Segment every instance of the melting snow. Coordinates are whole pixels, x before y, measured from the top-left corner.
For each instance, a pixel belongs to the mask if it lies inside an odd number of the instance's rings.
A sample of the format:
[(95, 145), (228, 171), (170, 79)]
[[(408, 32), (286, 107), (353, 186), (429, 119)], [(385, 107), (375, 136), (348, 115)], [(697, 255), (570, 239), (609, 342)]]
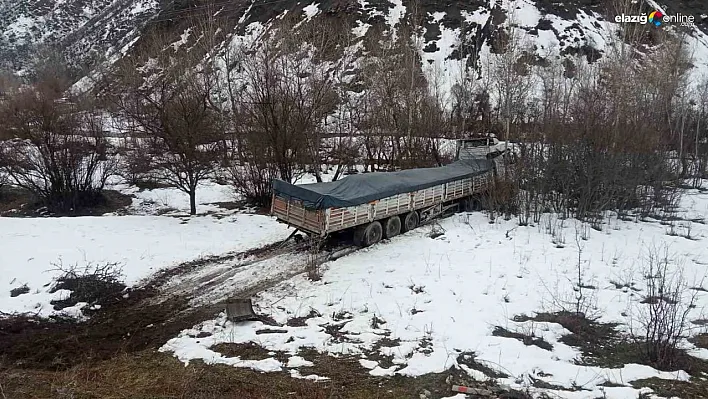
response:
[[(456, 364), (456, 357), (463, 352), (475, 352), (475, 360), (511, 376), (498, 382), (517, 388), (532, 376), (552, 384), (569, 388), (576, 384), (587, 390), (579, 392), (552, 391), (561, 397), (582, 398), (602, 396), (603, 391), (611, 398), (636, 398), (638, 392), (628, 383), (643, 378), (689, 380), (685, 371), (661, 372), (646, 366), (631, 363), (617, 369), (576, 365), (580, 352), (558, 340), (568, 332), (557, 324), (532, 322), (517, 323), (510, 320), (516, 315), (553, 310), (553, 302), (575, 299), (573, 287), (579, 252), (584, 271), (583, 281), (598, 288), (591, 291), (602, 321), (629, 324), (628, 314), (639, 306), (642, 292), (615, 288), (615, 282), (635, 283), (642, 288), (642, 262), (651, 246), (666, 245), (690, 282), (699, 281), (706, 273), (704, 263), (708, 253), (708, 226), (695, 222), (691, 228), (696, 240), (667, 235), (667, 227), (657, 222), (627, 222), (614, 220), (600, 232), (588, 228), (589, 240), (575, 239), (584, 226), (572, 220), (560, 221), (547, 214), (538, 226), (519, 227), (515, 220), (490, 223), (482, 213), (460, 214), (439, 222), (444, 235), (434, 239), (427, 237), (431, 227), (424, 227), (324, 265), (322, 281), (314, 282), (298, 276), (260, 294), (255, 301), (257, 312), (271, 316), (287, 332), (261, 335), (255, 332), (265, 327), (260, 321), (235, 324), (226, 321), (224, 315), (185, 331), (167, 343), (162, 350), (173, 352), (182, 361), (215, 358), (209, 347), (220, 342), (253, 342), (268, 350), (285, 352), (295, 356), (300, 348), (312, 347), (324, 353), (357, 355), (372, 375), (418, 375), (442, 371)], [(708, 215), (708, 194), (692, 190), (684, 198), (682, 215), (706, 219)], [(526, 345), (516, 340), (491, 335), (495, 326), (544, 338), (553, 348), (548, 350)], [(393, 367), (384, 368), (369, 355), (373, 349), (393, 357)], [(290, 327), (285, 324), (289, 319), (311, 315), (302, 327)], [(388, 347), (375, 345), (384, 337), (401, 342)], [(194, 337), (202, 330), (212, 335), (198, 343)], [(547, 226), (555, 226), (559, 232), (554, 240), (546, 231)], [(708, 295), (700, 293), (698, 309), (708, 304)], [(338, 330), (336, 337), (327, 333), (326, 325)], [(619, 386), (606, 388), (605, 382)], [(541, 371), (553, 376), (539, 376)]]
[[(65, 297), (69, 292), (48, 293), (52, 279), (61, 273), (53, 264), (61, 262), (64, 267), (76, 264), (80, 269), (90, 263), (117, 262), (121, 264), (126, 284), (131, 285), (161, 269), (209, 255), (244, 251), (286, 238), (290, 232), (287, 227), (266, 216), (250, 214), (229, 214), (218, 216), (179, 217), (173, 216), (151, 216), (158, 212), (173, 208), (178, 215), (185, 215), (189, 207), (187, 195), (176, 189), (162, 189), (138, 191), (119, 186), (114, 187), (136, 196), (132, 206), (136, 211), (141, 211), (145, 216), (118, 216), (39, 218), (2, 218), (3, 227), (0, 231), (0, 311), (8, 313), (17, 312), (39, 312), (40, 317), (54, 313), (49, 301)], [(217, 211), (217, 207), (206, 203), (221, 201), (233, 201), (234, 195), (228, 188), (211, 183), (205, 183), (197, 190), (200, 211)], [(25, 284), (30, 288), (31, 292), (10, 298), (10, 290)]]
[(303, 8), (303, 11), (308, 19), (313, 17), (317, 15), (320, 11), (318, 7), (319, 3), (313, 3)]

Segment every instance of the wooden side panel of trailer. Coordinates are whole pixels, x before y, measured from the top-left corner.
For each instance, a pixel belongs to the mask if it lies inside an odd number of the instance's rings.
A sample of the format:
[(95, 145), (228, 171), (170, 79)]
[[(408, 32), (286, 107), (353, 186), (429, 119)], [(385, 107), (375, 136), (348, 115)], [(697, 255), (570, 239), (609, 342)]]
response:
[(275, 195), (274, 194), (271, 207), (271, 214), (291, 225), (310, 233), (321, 234), (325, 232), (325, 210), (311, 210), (304, 207), (302, 201), (290, 198), (286, 198)]
[(384, 198), (373, 203), (373, 219), (375, 220), (407, 212), (411, 210), (412, 203), (411, 199), (412, 195), (411, 193), (403, 193), (393, 196)]
[(342, 208), (331, 208), (326, 210), (325, 215), (325, 230), (327, 233), (341, 230), (368, 222), (372, 220), (371, 209), (371, 204), (362, 204), (357, 206)]

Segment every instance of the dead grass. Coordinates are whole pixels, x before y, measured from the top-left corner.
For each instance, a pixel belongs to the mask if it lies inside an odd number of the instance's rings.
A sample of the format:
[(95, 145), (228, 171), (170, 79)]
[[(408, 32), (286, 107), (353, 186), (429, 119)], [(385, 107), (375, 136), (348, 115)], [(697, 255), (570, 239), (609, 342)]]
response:
[(283, 353), (276, 353), (271, 356), (271, 352), (251, 342), (245, 343), (220, 343), (211, 347), (210, 349), (223, 355), (226, 357), (238, 357), (243, 360), (261, 360), (273, 357), (281, 361), (286, 361), (288, 356)]
[(524, 345), (529, 346), (536, 346), (544, 350), (553, 351), (553, 346), (541, 337), (537, 337), (532, 334), (524, 334), (510, 331), (504, 328), (498, 326), (493, 330), (492, 335), (495, 336), (515, 339), (521, 341)]
[(177, 398), (206, 399), (219, 398), (258, 399), (300, 398), (304, 399), (347, 398), (357, 399), (386, 398), (417, 398), (424, 389), (432, 393), (432, 397), (449, 396), (450, 386), (447, 381), (460, 377), (458, 370), (453, 369), (447, 372), (414, 378), (397, 376), (392, 378), (373, 377), (358, 363), (358, 358), (334, 357), (306, 351), (302, 353), (306, 359), (315, 362), (313, 367), (301, 368), (301, 375), (314, 374), (330, 377), (329, 381), (319, 382), (292, 378), (288, 372), (264, 373), (222, 365), (206, 365), (201, 361), (191, 362), (187, 367), (170, 355), (153, 351), (144, 351), (117, 356), (113, 358), (83, 364), (61, 371), (31, 370), (8, 367), (0, 362), (0, 382), (7, 397), (21, 399), (47, 398), (108, 399), (143, 398)]
[(205, 315), (195, 311), (188, 311), (188, 305), (185, 300), (176, 298), (157, 305), (145, 306), (142, 299), (153, 294), (148, 290), (132, 290), (124, 301), (103, 307), (86, 322), (77, 322), (71, 319), (59, 318), (42, 319), (24, 316), (13, 316), (0, 319), (0, 357), (8, 367), (29, 368), (48, 370), (65, 370), (86, 362), (108, 359), (121, 354), (157, 348), (184, 329), (192, 326), (205, 319)]
[(654, 378), (638, 380), (631, 383), (632, 387), (639, 388), (645, 387), (653, 389), (656, 395), (668, 398), (677, 397), (683, 399), (705, 399), (708, 391), (708, 380), (704, 377), (693, 377), (689, 382)]
[[(563, 343), (580, 349), (583, 355), (580, 364), (610, 368), (620, 368), (627, 364), (635, 363), (656, 367), (644, 358), (641, 343), (633, 342), (617, 333), (616, 325), (599, 323), (571, 313), (562, 312), (553, 314), (549, 313), (542, 313), (533, 317), (521, 316), (515, 317), (516, 321), (534, 320), (541, 322), (552, 322), (560, 324), (572, 333), (559, 339)], [(658, 395), (665, 397), (679, 397), (683, 399), (704, 399), (708, 390), (708, 362), (691, 356), (682, 351), (676, 354), (675, 369), (685, 371), (691, 376), (691, 380), (687, 382), (654, 378), (638, 380), (631, 384), (636, 388), (647, 387), (655, 390)], [(708, 347), (708, 334), (702, 334), (692, 338), (691, 342), (700, 347)]]
[(30, 292), (30, 290), (26, 283), (24, 285), (14, 288), (10, 290), (10, 297), (16, 297)]
[(532, 317), (523, 315), (514, 317), (514, 320), (518, 322), (530, 321), (558, 323), (572, 333), (559, 339), (564, 344), (575, 347), (581, 350), (584, 361), (591, 362), (595, 359), (605, 359), (609, 362), (612, 357), (612, 348), (621, 340), (616, 330), (617, 324), (605, 324), (596, 322), (588, 319), (581, 315), (570, 312), (560, 312), (556, 313), (540, 313)]
[(509, 378), (511, 375), (495, 370), (488, 366), (477, 361), (475, 353), (471, 352), (463, 352), (458, 355), (456, 360), (458, 364), (464, 365), (474, 370), (480, 371), (488, 377), (493, 378)]
[(26, 207), (37, 202), (34, 196), (28, 190), (6, 185), (0, 188), (0, 216), (7, 216), (20, 215)]
[(0, 187), (0, 216), (8, 217), (64, 216), (99, 216), (103, 214), (118, 211), (128, 206), (132, 203), (132, 196), (124, 194), (114, 190), (104, 190), (100, 202), (94, 206), (69, 212), (57, 213), (51, 213), (47, 211), (41, 201), (29, 191), (25, 189), (11, 186)]

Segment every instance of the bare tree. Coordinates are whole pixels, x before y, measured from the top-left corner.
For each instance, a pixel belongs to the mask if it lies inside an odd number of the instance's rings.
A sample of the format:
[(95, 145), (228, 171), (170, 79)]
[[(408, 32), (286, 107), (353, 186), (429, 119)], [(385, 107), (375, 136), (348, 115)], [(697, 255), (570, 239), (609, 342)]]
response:
[[(220, 110), (215, 104), (216, 75), (211, 64), (203, 61), (204, 53), (195, 48), (177, 52), (165, 45), (166, 41), (155, 37), (146, 47), (146, 57), (136, 57), (125, 62), (114, 76), (117, 83), (114, 93), (115, 106), (123, 123), (122, 128), (128, 136), (135, 137), (131, 144), (142, 147), (142, 152), (149, 154), (150, 163), (149, 168), (151, 178), (179, 189), (189, 195), (190, 214), (196, 214), (196, 193), (199, 183), (211, 175), (223, 153), (223, 130)], [(128, 157), (141, 151), (129, 147), (126, 152)]]
[(225, 100), (222, 109), (229, 141), (225, 155), (230, 163), (230, 176), (238, 192), (249, 201), (263, 205), (270, 201), (271, 180), (276, 177), (293, 183), (308, 167), (321, 182), (321, 166), (328, 161), (324, 140), (329, 128), (327, 121), (341, 102), (340, 96), (346, 93), (344, 76), (348, 72), (355, 57), (346, 51), (352, 43), (351, 33), (341, 21), (320, 17), (305, 21), (293, 16), (279, 21), (269, 28), (261, 31), (257, 39), (250, 41), (237, 37), (227, 37), (213, 56), (220, 75), (218, 91)]
[(489, 74), (495, 91), (504, 124), (505, 151), (508, 150), (508, 143), (511, 139), (511, 133), (512, 123), (521, 122), (518, 118), (523, 117), (532, 85), (532, 76), (529, 65), (523, 57), (533, 53), (529, 42), (524, 41), (514, 24), (512, 15), (507, 29), (497, 31), (497, 35), (494, 39), (499, 54), (492, 58)]
[(361, 70), (361, 80), (364, 91), (362, 98), (364, 114), (358, 127), (364, 138), (364, 146), (369, 166), (376, 164), (379, 168), (406, 168), (428, 166), (441, 163), (437, 139), (445, 129), (448, 118), (443, 108), (446, 99), (442, 95), (433, 69), (430, 82), (423, 73), (420, 52), (420, 27), (422, 18), (414, 3), (412, 10), (401, 26), (397, 35), (387, 32), (373, 31), (366, 39), (367, 57), (364, 61)]
[(484, 124), (486, 107), (483, 103), (484, 95), (484, 86), (481, 82), (481, 69), (479, 65), (479, 53), (481, 45), (479, 38), (478, 26), (463, 20), (456, 50), (462, 61), (450, 93), (452, 101), (451, 123), (458, 136), (464, 136), (468, 134), (468, 130), (473, 129), (481, 118)]
[[(251, 45), (240, 45), (232, 50), (249, 56), (232, 55), (238, 62), (239, 69), (231, 72), (232, 92), (239, 92), (238, 102), (234, 102), (233, 130), (237, 144), (236, 163), (233, 175), (237, 187), (246, 189), (259, 188), (257, 195), (257, 202), (267, 202), (271, 178), (275, 177), (291, 182), (300, 176), (306, 165), (310, 165), (320, 181), (319, 170), (322, 163), (321, 152), (325, 118), (334, 111), (338, 101), (333, 74), (341, 65), (333, 61), (336, 57), (331, 53), (340, 37), (332, 23), (327, 24), (320, 21), (307, 22), (295, 28), (295, 21), (287, 19), (263, 34), (260, 41)], [(257, 177), (259, 182), (250, 181)]]
[[(634, 318), (634, 324), (631, 332), (637, 346), (646, 359), (660, 369), (665, 370), (673, 370), (678, 366), (677, 362), (680, 358), (680, 344), (690, 327), (689, 316), (695, 306), (697, 298), (697, 290), (689, 290), (690, 284), (683, 272), (681, 265), (676, 265), (675, 261), (671, 259), (668, 248), (655, 248), (650, 248), (645, 260), (644, 278), (646, 282), (645, 298), (639, 306), (638, 311)], [(703, 283), (702, 279), (697, 282), (699, 287)]]

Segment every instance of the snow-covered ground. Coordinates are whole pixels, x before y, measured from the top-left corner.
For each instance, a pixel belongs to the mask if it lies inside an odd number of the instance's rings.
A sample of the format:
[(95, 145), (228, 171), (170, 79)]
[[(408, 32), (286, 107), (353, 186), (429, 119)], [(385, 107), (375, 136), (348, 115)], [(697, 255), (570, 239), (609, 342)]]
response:
[[(183, 215), (188, 214), (190, 209), (189, 200), (189, 196), (182, 191), (174, 188), (159, 188), (148, 190), (140, 190), (134, 187), (123, 184), (117, 184), (111, 188), (135, 197), (129, 211), (133, 213), (150, 215), (153, 214)], [(232, 186), (222, 185), (209, 181), (204, 181), (198, 187), (196, 196), (197, 206), (197, 214), (205, 214), (225, 211), (215, 203), (224, 202), (231, 202), (238, 198)]]
[[(268, 216), (228, 211), (208, 203), (233, 201), (235, 197), (229, 187), (206, 182), (198, 191), (198, 209), (200, 213), (216, 212), (212, 215), (188, 216), (189, 205), (187, 195), (172, 188), (139, 191), (118, 183), (110, 187), (135, 196), (126, 216), (110, 215), (91, 217), (31, 218), (0, 218), (0, 313), (28, 312), (46, 316), (55, 313), (49, 301), (68, 295), (67, 291), (49, 293), (53, 279), (62, 273), (57, 267), (67, 268), (76, 265), (80, 271), (87, 266), (116, 261), (121, 268), (125, 284), (132, 285), (159, 270), (210, 255), (244, 251), (286, 238), (291, 231)], [(29, 293), (11, 297), (10, 291), (27, 285)], [(155, 215), (165, 209), (173, 212), (162, 216)]]
[[(619, 284), (644, 289), (643, 273), (648, 255), (655, 248), (668, 248), (675, 270), (681, 270), (690, 287), (702, 284), (708, 262), (708, 225), (696, 222), (678, 222), (677, 235), (667, 235), (667, 226), (657, 222), (613, 221), (599, 232), (568, 219), (562, 223), (548, 215), (538, 226), (520, 227), (515, 220), (492, 223), (481, 212), (445, 218), (436, 229), (445, 233), (437, 238), (429, 238), (430, 227), (424, 227), (326, 264), (322, 281), (312, 282), (300, 275), (260, 294), (255, 301), (259, 313), (272, 316), (286, 333), (255, 334), (266, 326), (259, 322), (232, 324), (222, 316), (184, 331), (161, 348), (186, 362), (195, 359), (271, 371), (290, 368), (293, 375), (302, 363), (296, 355), (300, 348), (313, 347), (324, 353), (361, 355), (361, 363), (373, 375), (401, 374), (415, 376), (444, 370), (456, 364), (459, 353), (474, 352), (476, 360), (511, 377), (498, 380), (510, 386), (526, 387), (531, 377), (564, 387), (581, 386), (581, 391), (554, 391), (559, 397), (574, 398), (636, 398), (639, 393), (628, 384), (639, 378), (689, 379), (685, 372), (661, 372), (646, 366), (631, 364), (613, 369), (575, 365), (579, 351), (558, 341), (567, 332), (560, 324), (511, 321), (517, 315), (559, 310), (556, 302), (575, 299), (574, 283), (580, 256), (583, 283), (597, 288), (584, 290), (603, 322), (620, 322), (625, 330), (639, 312), (643, 292), (615, 286)], [(257, 361), (229, 358), (209, 349), (212, 345), (225, 342), (253, 342), (269, 350), (289, 352), (291, 362), (283, 364), (274, 358)], [(708, 218), (708, 194), (691, 190), (683, 199), (683, 217), (694, 219)], [(511, 339), (491, 335), (496, 326), (544, 338), (554, 349), (546, 350)], [(703, 318), (708, 295), (698, 291), (699, 297), (690, 319)], [(369, 353), (371, 349), (393, 357), (394, 367), (384, 368)], [(305, 327), (286, 327), (287, 320), (312, 314), (320, 315), (307, 319)], [(374, 345), (385, 336), (394, 347)], [(467, 369), (474, 378), (486, 378), (479, 372)], [(547, 233), (548, 226), (556, 226), (555, 238)], [(704, 357), (706, 351), (692, 350), (693, 355)], [(338, 328), (343, 337), (328, 334)]]

